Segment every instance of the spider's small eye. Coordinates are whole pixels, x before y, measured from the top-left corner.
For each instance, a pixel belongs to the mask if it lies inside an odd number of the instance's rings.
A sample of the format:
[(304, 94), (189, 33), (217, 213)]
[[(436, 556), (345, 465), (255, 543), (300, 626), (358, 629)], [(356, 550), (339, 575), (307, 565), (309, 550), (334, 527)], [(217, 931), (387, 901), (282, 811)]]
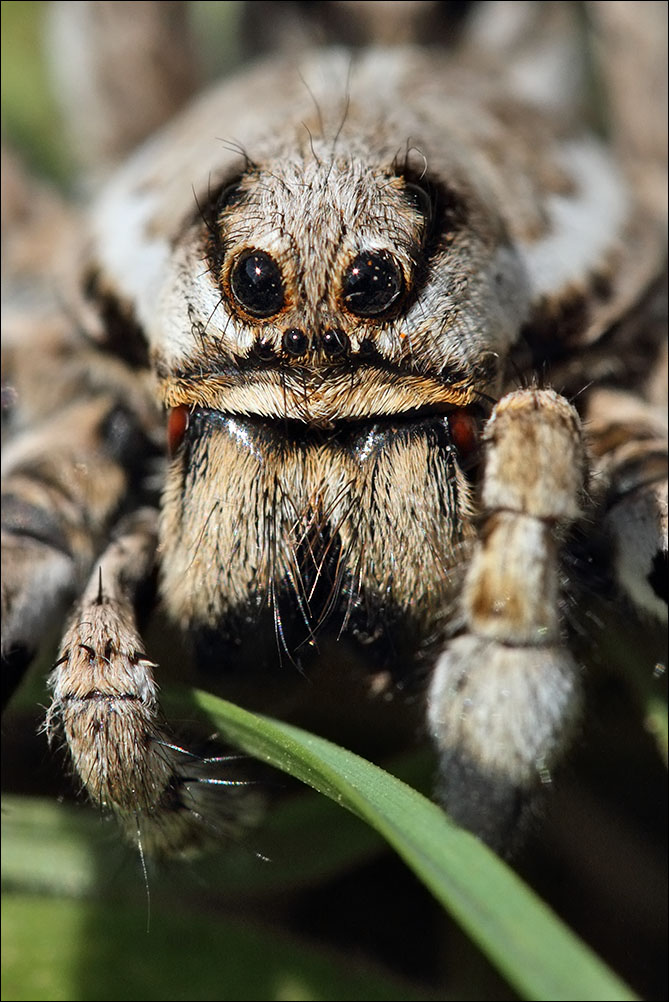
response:
[(428, 226), (431, 223), (433, 214), (432, 201), (428, 190), (417, 183), (411, 182), (405, 182), (405, 195), (414, 208), (423, 216)]
[(242, 196), (241, 186), (239, 180), (225, 186), (221, 191), (216, 201), (217, 216), (226, 208), (236, 205), (241, 200)]
[(402, 273), (398, 263), (386, 252), (364, 252), (355, 257), (346, 271), (342, 285), (343, 298), (347, 310), (357, 316), (364, 317), (376, 316), (386, 312), (396, 303), (403, 291), (403, 282)]
[(277, 314), (284, 305), (284, 289), (280, 269), (272, 257), (263, 251), (253, 250), (243, 254), (234, 264), (230, 276), (230, 286), (233, 296), (245, 311), (254, 316), (264, 318)]
[(307, 351), (309, 344), (307, 336), (300, 329), (292, 328), (284, 332), (282, 340), (282, 345), (287, 353), (295, 357), (301, 356)]
[(344, 354), (348, 350), (349, 342), (346, 333), (342, 330), (338, 328), (331, 328), (324, 331), (321, 336), (321, 341), (322, 347), (326, 355), (330, 357), (335, 357)]

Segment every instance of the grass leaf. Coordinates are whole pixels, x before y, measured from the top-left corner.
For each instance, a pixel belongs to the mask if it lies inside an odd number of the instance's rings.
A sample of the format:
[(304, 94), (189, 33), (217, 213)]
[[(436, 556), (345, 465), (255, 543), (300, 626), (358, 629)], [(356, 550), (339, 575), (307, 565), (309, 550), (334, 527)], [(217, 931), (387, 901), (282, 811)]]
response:
[(350, 752), (295, 727), (259, 716), (201, 691), (195, 695), (197, 703), (213, 719), (225, 738), (250, 754), (298, 778), (360, 817), (380, 832), (511, 983), (525, 998), (555, 1000), (567, 999), (600, 1000), (633, 999), (637, 997), (544, 905), (513, 871), (470, 834), (456, 827), (438, 807), (401, 781)]

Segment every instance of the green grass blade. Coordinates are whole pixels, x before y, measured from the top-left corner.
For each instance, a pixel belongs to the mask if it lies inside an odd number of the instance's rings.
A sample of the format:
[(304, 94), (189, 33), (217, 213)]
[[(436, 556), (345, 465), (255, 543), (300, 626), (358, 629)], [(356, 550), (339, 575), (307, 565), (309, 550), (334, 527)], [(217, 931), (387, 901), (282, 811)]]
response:
[(607, 968), (504, 863), (472, 836), (453, 825), (439, 808), (407, 785), (376, 766), (331, 743), (292, 726), (255, 715), (201, 691), (195, 695), (198, 704), (210, 716), (227, 739), (250, 754), (290, 774), (336, 801), (378, 830), (511, 983), (525, 998), (552, 1000), (626, 1000), (638, 997)]

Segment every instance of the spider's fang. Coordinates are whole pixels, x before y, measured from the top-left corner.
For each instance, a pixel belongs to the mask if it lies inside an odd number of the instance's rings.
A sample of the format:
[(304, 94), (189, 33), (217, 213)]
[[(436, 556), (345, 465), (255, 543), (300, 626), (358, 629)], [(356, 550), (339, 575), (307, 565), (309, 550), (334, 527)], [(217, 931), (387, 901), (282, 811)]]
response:
[(167, 428), (167, 435), (168, 451), (170, 458), (173, 458), (178, 450), (183, 440), (190, 423), (190, 413), (189, 408), (185, 405), (179, 405), (169, 410)]

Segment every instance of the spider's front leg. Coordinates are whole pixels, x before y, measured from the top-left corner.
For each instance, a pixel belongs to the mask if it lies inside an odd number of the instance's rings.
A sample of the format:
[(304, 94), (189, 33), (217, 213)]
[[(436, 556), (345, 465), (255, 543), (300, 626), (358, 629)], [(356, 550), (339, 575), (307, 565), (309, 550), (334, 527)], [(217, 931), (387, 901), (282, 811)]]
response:
[(511, 393), (499, 401), (483, 435), (486, 450), (482, 499), (485, 515), (480, 538), (465, 578), (462, 598), (463, 632), (451, 640), (437, 662), (429, 694), (429, 722), (440, 756), (440, 794), (451, 816), (499, 851), (509, 851), (526, 821), (540, 786), (546, 783), (568, 740), (580, 710), (578, 671), (563, 643), (559, 612), (559, 570), (556, 532), (578, 516), (586, 463), (577, 414), (564, 398), (549, 390), (524, 390)]

